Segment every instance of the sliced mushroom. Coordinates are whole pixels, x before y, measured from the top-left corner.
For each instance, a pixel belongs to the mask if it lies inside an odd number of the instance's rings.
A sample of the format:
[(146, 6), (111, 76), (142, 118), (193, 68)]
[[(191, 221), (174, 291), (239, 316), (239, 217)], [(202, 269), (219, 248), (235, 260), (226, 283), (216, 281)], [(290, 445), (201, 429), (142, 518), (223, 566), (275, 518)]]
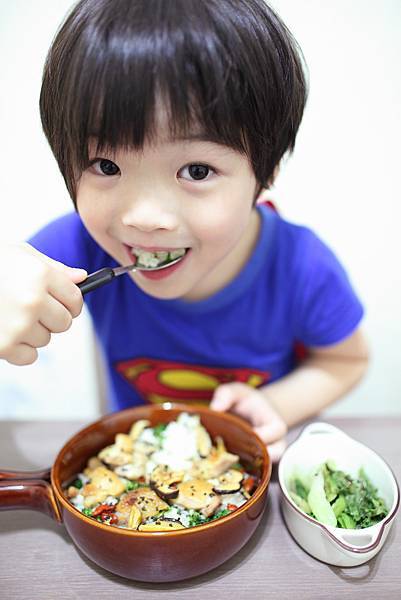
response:
[(115, 444), (108, 446), (99, 452), (98, 458), (108, 465), (115, 467), (131, 463), (132, 461), (132, 453), (128, 453), (122, 450), (120, 446)]
[(213, 485), (203, 479), (192, 479), (178, 485), (179, 494), (174, 503), (188, 509), (198, 510), (206, 517), (214, 513), (216, 509), (219, 505), (221, 500), (220, 496), (216, 494), (213, 489)]
[(196, 430), (196, 436), (197, 450), (200, 456), (204, 458), (208, 456), (212, 448), (212, 442), (210, 437), (206, 429), (201, 425), (199, 425)]
[(222, 474), (213, 484), (213, 488), (216, 493), (221, 494), (225, 494), (234, 493), (240, 490), (243, 477), (243, 473), (238, 470), (234, 469), (230, 469)]
[(143, 419), (135, 422), (132, 426), (129, 433), (129, 436), (134, 443), (138, 438), (144, 429), (150, 425), (150, 421)]
[(88, 508), (93, 506), (98, 503), (102, 503), (108, 496), (118, 496), (124, 492), (125, 488), (124, 484), (114, 472), (103, 466), (101, 467), (97, 467), (92, 473), (91, 481), (81, 489), (81, 493), (84, 497), (84, 506)]
[(155, 490), (158, 495), (164, 499), (175, 499), (178, 495), (178, 489), (177, 484), (183, 480), (184, 476), (184, 471), (173, 471), (166, 465), (158, 465), (152, 472), (150, 476), (150, 487)]
[(170, 531), (182, 529), (186, 529), (179, 521), (175, 521), (164, 519), (159, 519), (153, 522), (141, 524), (138, 528), (139, 531), (149, 531), (147, 532), (156, 531)]
[(134, 505), (139, 509), (142, 515), (142, 520), (158, 515), (161, 511), (169, 509), (169, 505), (161, 499), (158, 496), (154, 491), (147, 487), (142, 487), (135, 490), (129, 491), (121, 497), (116, 507), (116, 511), (119, 517), (119, 521), (123, 524), (128, 522), (129, 515), (132, 507)]

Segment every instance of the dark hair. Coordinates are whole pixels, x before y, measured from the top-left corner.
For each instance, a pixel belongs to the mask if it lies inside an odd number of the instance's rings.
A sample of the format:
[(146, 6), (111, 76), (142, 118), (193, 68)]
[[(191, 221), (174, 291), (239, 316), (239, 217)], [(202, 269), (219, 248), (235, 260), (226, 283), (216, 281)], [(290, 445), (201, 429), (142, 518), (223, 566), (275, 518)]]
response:
[(90, 138), (97, 137), (98, 151), (120, 147), (141, 149), (155, 134), (157, 100), (161, 98), (165, 104), (172, 136), (185, 135), (195, 126), (210, 140), (247, 154), (260, 187), (267, 187), (284, 153), (293, 150), (307, 95), (301, 52), (290, 32), (264, 0), (81, 0), (71, 11), (55, 37), (46, 60), (40, 99), (40, 109), (43, 128), (64, 178), (71, 197), (75, 200), (77, 179), (88, 164), (88, 143)]

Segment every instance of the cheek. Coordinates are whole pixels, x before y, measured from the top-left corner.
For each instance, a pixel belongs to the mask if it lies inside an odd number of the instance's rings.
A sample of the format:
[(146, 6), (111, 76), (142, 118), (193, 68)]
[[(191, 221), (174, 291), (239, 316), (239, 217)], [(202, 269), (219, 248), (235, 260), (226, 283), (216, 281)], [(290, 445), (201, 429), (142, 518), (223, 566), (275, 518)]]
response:
[(233, 246), (239, 239), (248, 226), (253, 204), (253, 197), (246, 188), (243, 194), (241, 189), (235, 193), (230, 193), (222, 195), (218, 197), (214, 197), (212, 201), (199, 205), (198, 209), (192, 219), (193, 229), (195, 236), (202, 242), (211, 244), (215, 247), (220, 246)]
[(108, 225), (111, 221), (111, 216), (108, 207), (111, 203), (104, 202), (100, 194), (95, 193), (90, 187), (85, 185), (85, 181), (78, 187), (77, 198), (77, 206), (78, 212), (85, 226), (91, 234), (103, 234), (107, 229)]

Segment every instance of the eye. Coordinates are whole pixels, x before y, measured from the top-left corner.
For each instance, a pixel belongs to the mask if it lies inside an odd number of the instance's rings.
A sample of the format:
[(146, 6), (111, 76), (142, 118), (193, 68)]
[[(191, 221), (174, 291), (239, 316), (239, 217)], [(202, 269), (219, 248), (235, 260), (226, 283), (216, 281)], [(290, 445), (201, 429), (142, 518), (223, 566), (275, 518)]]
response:
[(100, 175), (111, 176), (116, 175), (120, 173), (120, 169), (115, 163), (110, 160), (106, 159), (94, 159), (91, 163), (91, 167), (94, 171), (96, 173)]
[(213, 169), (207, 165), (201, 164), (191, 164), (184, 167), (178, 172), (178, 176), (184, 179), (191, 181), (200, 181), (204, 180), (209, 179), (211, 174), (214, 173)]

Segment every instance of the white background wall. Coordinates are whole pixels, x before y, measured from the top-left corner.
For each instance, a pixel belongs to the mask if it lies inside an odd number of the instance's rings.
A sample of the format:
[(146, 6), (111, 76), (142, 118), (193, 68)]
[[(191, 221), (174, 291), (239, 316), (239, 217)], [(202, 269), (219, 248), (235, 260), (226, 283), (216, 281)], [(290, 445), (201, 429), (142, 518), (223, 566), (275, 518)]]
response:
[[(294, 155), (283, 165), (272, 195), (286, 218), (312, 227), (331, 245), (346, 267), (366, 307), (365, 329), (370, 341), (373, 356), (370, 372), (361, 385), (328, 412), (338, 414), (401, 413), (401, 362), (400, 355), (401, 327), (401, 227), (400, 161), (401, 117), (401, 0), (274, 0), (273, 5), (293, 32), (303, 50), (310, 72), (310, 97)], [(51, 219), (71, 209), (69, 197), (41, 130), (38, 107), (41, 72), (48, 46), (61, 20), (72, 4), (69, 0), (0, 0), (0, 87), (0, 131), (1, 201), (0, 240), (22, 240)], [(55, 336), (50, 347), (42, 350), (39, 362), (29, 367), (14, 367), (5, 363), (0, 364), (0, 417), (33, 418), (93, 418), (99, 411), (90, 321), (84, 313), (68, 333)]]

